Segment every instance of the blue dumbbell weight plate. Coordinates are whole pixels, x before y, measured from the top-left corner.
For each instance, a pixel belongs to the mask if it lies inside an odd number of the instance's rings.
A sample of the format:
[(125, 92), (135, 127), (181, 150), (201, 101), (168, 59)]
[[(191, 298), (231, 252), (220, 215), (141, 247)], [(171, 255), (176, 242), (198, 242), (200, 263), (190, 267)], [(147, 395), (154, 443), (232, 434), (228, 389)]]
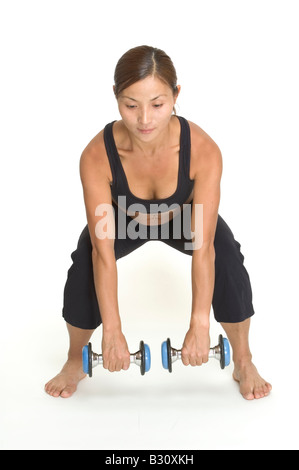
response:
[(151, 364), (151, 357), (150, 350), (149, 346), (142, 341), (140, 341), (139, 349), (141, 353), (141, 360), (140, 371), (141, 375), (143, 375), (150, 370)]
[(227, 338), (223, 338), (224, 350), (225, 363), (225, 367), (228, 367), (230, 364), (231, 359), (230, 354), (230, 347), (229, 342)]
[(91, 345), (89, 342), (89, 344), (83, 347), (82, 353), (83, 369), (84, 373), (89, 375), (89, 377), (92, 377), (92, 373), (91, 356)]
[(89, 372), (89, 365), (88, 350), (88, 346), (84, 346), (83, 349), (82, 355), (83, 365), (83, 372), (86, 374), (90, 373)]
[(168, 356), (167, 347), (167, 343), (166, 341), (162, 343), (161, 351), (162, 359), (162, 364), (164, 369), (168, 369)]
[(163, 368), (169, 371), (170, 372), (172, 372), (172, 368), (171, 351), (171, 343), (169, 337), (164, 343), (163, 341), (161, 349), (162, 361)]
[(149, 346), (146, 344), (144, 345), (145, 357), (145, 373), (146, 373), (150, 370), (151, 366), (151, 355)]

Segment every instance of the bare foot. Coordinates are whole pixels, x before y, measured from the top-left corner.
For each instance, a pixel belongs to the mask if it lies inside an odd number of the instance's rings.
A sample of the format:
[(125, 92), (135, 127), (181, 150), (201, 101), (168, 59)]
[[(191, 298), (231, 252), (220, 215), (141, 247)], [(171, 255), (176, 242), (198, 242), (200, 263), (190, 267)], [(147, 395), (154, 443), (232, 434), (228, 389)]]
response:
[(74, 393), (77, 389), (77, 386), (80, 381), (86, 377), (86, 375), (82, 370), (82, 361), (68, 360), (60, 373), (45, 385), (45, 391), (50, 395), (54, 397), (70, 398)]
[(235, 365), (235, 369), (233, 375), (235, 381), (239, 382), (240, 386), (240, 391), (243, 397), (247, 400), (251, 400), (263, 398), (269, 395), (273, 387), (261, 377), (253, 363), (250, 360), (246, 365), (240, 366)]

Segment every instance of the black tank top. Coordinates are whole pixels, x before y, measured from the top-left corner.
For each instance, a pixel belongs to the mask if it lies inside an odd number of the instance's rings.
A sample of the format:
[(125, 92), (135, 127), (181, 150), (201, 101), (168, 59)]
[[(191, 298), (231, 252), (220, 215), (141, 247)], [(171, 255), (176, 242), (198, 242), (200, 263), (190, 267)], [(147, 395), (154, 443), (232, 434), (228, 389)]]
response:
[[(167, 210), (166, 206), (170, 207), (173, 203), (181, 206), (186, 203), (193, 190), (194, 185), (194, 181), (189, 178), (190, 164), (191, 146), (190, 127), (188, 122), (184, 117), (177, 116), (180, 122), (181, 126), (179, 160), (178, 181), (176, 190), (170, 197), (162, 199), (144, 199), (136, 197), (130, 190), (124, 169), (121, 162), (120, 157), (118, 153), (113, 134), (113, 125), (116, 121), (107, 124), (104, 130), (104, 140), (112, 174), (111, 192), (113, 201), (126, 212), (128, 207), (133, 204), (138, 204), (138, 211), (149, 215), (152, 210), (153, 205), (165, 205), (158, 211), (162, 212)], [(119, 198), (119, 196), (125, 196), (125, 198)]]

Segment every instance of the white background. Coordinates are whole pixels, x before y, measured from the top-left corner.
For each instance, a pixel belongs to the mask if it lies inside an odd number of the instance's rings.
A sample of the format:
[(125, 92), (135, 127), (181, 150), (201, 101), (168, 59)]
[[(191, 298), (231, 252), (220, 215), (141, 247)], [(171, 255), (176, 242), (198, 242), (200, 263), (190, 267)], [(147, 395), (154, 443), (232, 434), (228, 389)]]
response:
[[(0, 449), (298, 449), (298, 273), (297, 226), (298, 174), (298, 2), (290, 0), (233, 0), (141, 1), (14, 0), (0, 3), (1, 92), (1, 326)], [(152, 349), (152, 370), (143, 378), (135, 365), (127, 372), (112, 374), (98, 367), (93, 379), (82, 382), (76, 395), (69, 400), (51, 398), (43, 392), (44, 383), (57, 374), (66, 358), (68, 339), (61, 315), (63, 289), (71, 253), (86, 222), (78, 168), (81, 152), (90, 140), (109, 122), (119, 117), (112, 89), (114, 68), (119, 57), (130, 48), (144, 43), (164, 49), (174, 61), (182, 89), (177, 113), (201, 126), (217, 143), (222, 150), (224, 166), (220, 212), (240, 242), (252, 283), (256, 315), (252, 321), (251, 342), (254, 359), (263, 376), (274, 385), (270, 398), (248, 403), (239, 394), (237, 384), (231, 379), (232, 365), (222, 373), (216, 361), (201, 368), (186, 368), (177, 362), (172, 375), (161, 369), (160, 343), (170, 336), (175, 347), (180, 348), (188, 326), (191, 300), (190, 258), (160, 243), (150, 243), (119, 262), (119, 299), (124, 331), (132, 352), (138, 348), (140, 338), (144, 339)], [(216, 344), (221, 328), (213, 319), (211, 330), (212, 344)], [(100, 352), (101, 329), (93, 337), (94, 350)]]

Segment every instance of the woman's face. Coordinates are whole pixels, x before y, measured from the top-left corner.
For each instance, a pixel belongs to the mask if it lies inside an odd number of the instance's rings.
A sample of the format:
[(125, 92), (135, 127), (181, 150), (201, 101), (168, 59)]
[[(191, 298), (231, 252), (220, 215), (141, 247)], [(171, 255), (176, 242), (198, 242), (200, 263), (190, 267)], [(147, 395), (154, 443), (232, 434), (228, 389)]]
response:
[(119, 111), (126, 127), (133, 135), (144, 142), (150, 142), (162, 131), (167, 127), (171, 118), (176, 100), (180, 90), (178, 86), (178, 94), (174, 96), (172, 89), (165, 83), (158, 78), (153, 76), (149, 76), (143, 80), (137, 82), (124, 90), (118, 97), (118, 101)]

